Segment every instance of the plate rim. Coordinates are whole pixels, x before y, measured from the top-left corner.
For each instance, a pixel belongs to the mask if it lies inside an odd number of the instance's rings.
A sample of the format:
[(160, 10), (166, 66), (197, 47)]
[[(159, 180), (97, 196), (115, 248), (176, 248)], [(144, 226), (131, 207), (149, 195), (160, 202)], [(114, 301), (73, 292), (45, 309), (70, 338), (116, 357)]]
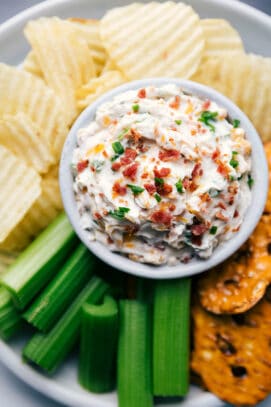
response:
[[(55, 382), (46, 376), (20, 360), (19, 356), (10, 345), (0, 340), (0, 362), (19, 379), (40, 393), (51, 399), (71, 407), (112, 407), (111, 401), (100, 400), (99, 395), (86, 392), (86, 396), (83, 396), (81, 392), (79, 396), (74, 395), (74, 391)], [(0, 25), (0, 37), (12, 35), (12, 31), (16, 28), (25, 24), (29, 19), (41, 16), (43, 12), (46, 12), (51, 9), (56, 9), (61, 6), (66, 6), (74, 2), (74, 0), (46, 0), (38, 4), (27, 8), (7, 20)], [(262, 11), (257, 9), (250, 5), (242, 3), (238, 0), (228, 0), (223, 6), (229, 9), (233, 9), (248, 17), (252, 18), (270, 29), (271, 27), (271, 17)], [(224, 402), (219, 399), (209, 392), (197, 395), (193, 400), (187, 402), (186, 407), (192, 407), (195, 401), (200, 402), (202, 406), (215, 407), (223, 406)], [(220, 0), (201, 0), (201, 2), (211, 4), (217, 4)]]

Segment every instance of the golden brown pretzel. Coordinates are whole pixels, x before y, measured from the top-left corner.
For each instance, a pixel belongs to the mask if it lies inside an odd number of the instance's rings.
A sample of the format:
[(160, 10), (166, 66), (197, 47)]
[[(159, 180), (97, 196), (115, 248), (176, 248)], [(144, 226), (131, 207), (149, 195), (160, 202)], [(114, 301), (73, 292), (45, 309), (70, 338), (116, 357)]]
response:
[(263, 215), (257, 227), (252, 235), (246, 243), (236, 254), (213, 270), (208, 272), (198, 279), (198, 284), (199, 294), (201, 303), (204, 308), (216, 314), (233, 314), (247, 311), (259, 301), (263, 296), (267, 287), (271, 281), (271, 215)]
[(207, 389), (223, 400), (238, 406), (254, 406), (271, 392), (271, 304), (267, 294), (254, 308), (246, 313), (232, 316), (218, 316), (205, 311), (198, 302), (193, 306), (194, 338), (194, 349), (192, 353), (192, 369), (200, 375)]

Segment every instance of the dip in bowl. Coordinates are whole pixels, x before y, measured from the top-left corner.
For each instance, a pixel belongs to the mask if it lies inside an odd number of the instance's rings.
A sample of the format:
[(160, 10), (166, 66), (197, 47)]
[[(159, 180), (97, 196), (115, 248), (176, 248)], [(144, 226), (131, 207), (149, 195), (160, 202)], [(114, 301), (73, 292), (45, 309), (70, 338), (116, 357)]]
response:
[(98, 257), (116, 268), (138, 275), (157, 278), (168, 278), (189, 275), (208, 269), (227, 258), (247, 239), (255, 227), (263, 209), (267, 191), (267, 169), (264, 152), (258, 135), (246, 116), (229, 100), (211, 89), (192, 82), (173, 79), (154, 79), (128, 83), (105, 95), (83, 112), (72, 129), (63, 150), (60, 171), (60, 182), (65, 209), (79, 237)]

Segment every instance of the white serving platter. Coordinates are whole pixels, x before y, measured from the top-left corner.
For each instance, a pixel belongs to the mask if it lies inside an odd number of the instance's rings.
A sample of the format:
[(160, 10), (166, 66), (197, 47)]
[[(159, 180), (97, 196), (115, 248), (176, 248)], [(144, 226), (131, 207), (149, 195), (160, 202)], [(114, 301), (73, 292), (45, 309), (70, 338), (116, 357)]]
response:
[[(77, 383), (77, 359), (75, 354), (68, 360), (52, 379), (22, 362), (21, 357), (21, 349), (27, 337), (7, 344), (0, 340), (0, 359), (15, 375), (35, 389), (49, 397), (68, 406), (77, 407), (117, 407), (117, 393), (112, 393), (104, 395), (94, 395), (83, 390)], [(0, 26), (0, 61), (12, 64), (19, 64), (26, 54), (29, 48), (23, 34), (23, 28), (28, 20), (44, 16), (58, 16), (62, 18), (72, 17), (99, 18), (109, 9), (116, 6), (131, 3), (131, 1), (124, 0), (49, 0), (27, 10), (9, 20)], [(270, 43), (271, 39), (271, 18), (263, 13), (241, 3), (235, 0), (184, 0), (184, 2), (192, 5), (202, 18), (226, 18), (232, 23), (242, 36), (247, 51), (271, 57)], [(159, 402), (159, 407), (218, 407), (224, 404), (210, 393), (205, 392), (192, 385), (187, 399), (174, 402)], [(266, 402), (265, 406), (271, 405), (271, 399)]]

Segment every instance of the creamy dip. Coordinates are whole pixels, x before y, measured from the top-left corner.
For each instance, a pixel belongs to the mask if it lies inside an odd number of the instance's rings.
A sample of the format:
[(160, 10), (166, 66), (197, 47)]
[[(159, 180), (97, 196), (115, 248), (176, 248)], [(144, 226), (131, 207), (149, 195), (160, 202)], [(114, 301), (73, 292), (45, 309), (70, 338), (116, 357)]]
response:
[(179, 262), (188, 262), (192, 257), (209, 258), (216, 247), (234, 236), (240, 227), (251, 198), (251, 188), (253, 180), (250, 174), (251, 168), (251, 146), (237, 120), (230, 121), (226, 110), (212, 101), (185, 94), (179, 87), (171, 84), (161, 87), (148, 87), (123, 93), (98, 108), (95, 119), (85, 128), (79, 130), (77, 136), (77, 145), (73, 155), (72, 166), (74, 178), (74, 191), (80, 215), (82, 228), (89, 234), (89, 239), (100, 241), (110, 249), (124, 254), (133, 260), (146, 263), (175, 265)]

